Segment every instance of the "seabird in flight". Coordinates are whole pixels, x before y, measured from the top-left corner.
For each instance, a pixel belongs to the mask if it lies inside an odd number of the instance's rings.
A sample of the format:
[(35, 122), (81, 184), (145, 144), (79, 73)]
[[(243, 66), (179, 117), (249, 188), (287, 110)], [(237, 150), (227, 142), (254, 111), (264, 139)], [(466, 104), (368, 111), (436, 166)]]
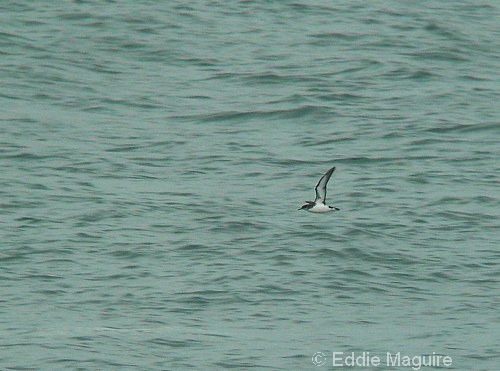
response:
[(341, 209), (331, 206), (325, 204), (326, 198), (326, 190), (327, 184), (332, 174), (335, 170), (335, 167), (332, 167), (322, 176), (315, 188), (316, 196), (315, 201), (304, 201), (306, 202), (299, 210), (305, 210), (311, 212), (317, 213), (321, 213), (340, 210)]

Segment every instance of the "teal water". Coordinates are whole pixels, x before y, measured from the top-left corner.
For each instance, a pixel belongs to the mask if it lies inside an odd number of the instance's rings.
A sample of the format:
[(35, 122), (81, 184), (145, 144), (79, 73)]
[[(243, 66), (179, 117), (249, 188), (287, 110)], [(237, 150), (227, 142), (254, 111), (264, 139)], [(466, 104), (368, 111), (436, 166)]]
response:
[[(333, 369), (332, 352), (369, 352), (382, 358), (382, 366), (346, 368), (411, 370), (407, 367), (384, 368), (386, 352), (415, 356), (437, 354), (453, 358), (452, 370), (496, 370), (500, 361), (499, 140), (500, 3), (494, 1), (342, 2), (164, 2), (132, 1), (2, 2), (0, 38), (1, 123), (0, 150), (0, 320), (2, 369), (127, 369), (140, 370), (223, 369), (304, 370)], [(313, 198), (316, 181), (330, 166), (338, 166), (329, 184), (329, 200), (342, 211), (320, 215), (296, 211), (303, 201)], [(318, 351), (326, 355), (325, 365), (316, 367), (311, 357)]]

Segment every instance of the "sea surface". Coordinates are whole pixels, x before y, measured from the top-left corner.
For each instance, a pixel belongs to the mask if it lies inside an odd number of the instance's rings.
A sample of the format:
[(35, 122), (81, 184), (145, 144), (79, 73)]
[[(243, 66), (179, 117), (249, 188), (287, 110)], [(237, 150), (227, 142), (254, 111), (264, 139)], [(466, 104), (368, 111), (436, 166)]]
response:
[[(0, 366), (1, 370), (413, 370), (409, 365), (386, 365), (386, 354), (411, 357), (414, 367), (421, 357), (451, 357), (451, 366), (421, 366), (421, 370), (498, 370), (500, 358), (500, 1), (193, 1), (4, 1), (0, 5)], [(314, 187), (322, 174), (332, 166), (337, 166), (328, 186), (328, 202), (341, 211), (316, 215), (296, 209), (314, 197)], [(347, 366), (347, 355), (380, 357), (381, 364)]]

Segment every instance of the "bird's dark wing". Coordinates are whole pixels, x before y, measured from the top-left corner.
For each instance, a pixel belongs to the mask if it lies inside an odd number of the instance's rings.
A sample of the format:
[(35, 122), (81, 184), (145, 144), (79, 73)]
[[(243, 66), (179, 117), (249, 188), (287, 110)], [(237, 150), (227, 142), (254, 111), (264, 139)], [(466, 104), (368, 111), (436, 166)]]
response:
[(315, 189), (316, 195), (315, 203), (316, 202), (326, 203), (326, 190), (327, 184), (332, 174), (335, 170), (335, 167), (333, 167), (327, 171), (321, 178), (318, 183)]

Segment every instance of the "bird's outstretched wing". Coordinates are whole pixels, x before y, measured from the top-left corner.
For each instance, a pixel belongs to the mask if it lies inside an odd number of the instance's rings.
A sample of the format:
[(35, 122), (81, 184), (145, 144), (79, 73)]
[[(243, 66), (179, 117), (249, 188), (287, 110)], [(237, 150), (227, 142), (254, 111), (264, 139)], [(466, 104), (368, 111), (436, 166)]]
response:
[(326, 190), (327, 184), (332, 174), (335, 170), (335, 166), (330, 169), (322, 176), (317, 185), (315, 189), (316, 195), (316, 197), (315, 202), (319, 202), (324, 204), (326, 201)]

